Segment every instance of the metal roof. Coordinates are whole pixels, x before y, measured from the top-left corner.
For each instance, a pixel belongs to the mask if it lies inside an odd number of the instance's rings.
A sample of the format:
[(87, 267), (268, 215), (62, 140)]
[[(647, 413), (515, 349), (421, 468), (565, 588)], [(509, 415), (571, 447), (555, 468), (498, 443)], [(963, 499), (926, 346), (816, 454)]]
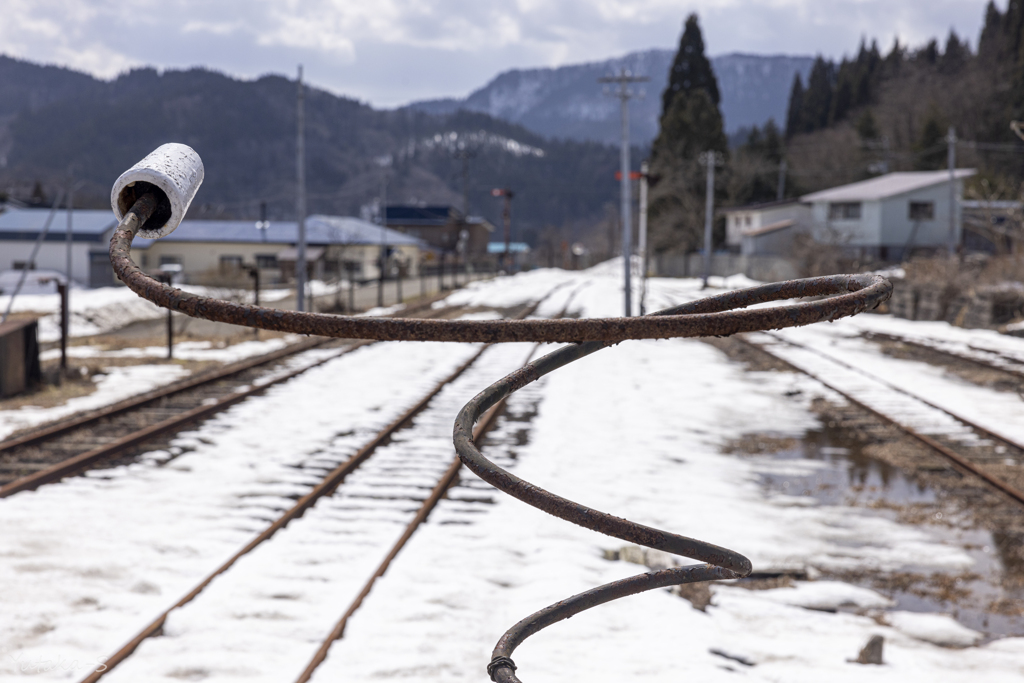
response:
[(792, 199), (776, 200), (739, 206), (729, 207), (721, 209), (722, 213), (730, 214), (730, 213), (754, 211), (776, 208), (780, 208), (784, 206), (792, 205), (802, 203), (799, 199)]
[(743, 237), (754, 237), (774, 232), (794, 226), (797, 223), (791, 219), (778, 221), (755, 230), (744, 232), (740, 235)]
[[(269, 221), (269, 227), (264, 231), (257, 228), (254, 220), (185, 220), (170, 234), (160, 239), (166, 242), (225, 242), (291, 244), (297, 243), (297, 221)], [(308, 245), (378, 245), (383, 243), (390, 245), (419, 245), (421, 241), (406, 234), (353, 217), (313, 215), (306, 218), (306, 239)], [(137, 238), (132, 245), (136, 248), (147, 248), (156, 241)]]
[[(805, 202), (820, 202), (865, 201), (879, 200), (907, 193), (949, 181), (949, 170), (940, 171), (912, 172), (897, 172), (842, 186), (806, 195), (800, 198)], [(972, 176), (977, 172), (973, 169), (956, 169), (953, 174), (957, 180)]]
[[(52, 210), (48, 208), (9, 208), (0, 214), (0, 240), (32, 241), (36, 239), (46, 223), (47, 218)], [(108, 210), (83, 210), (73, 209), (72, 214), (72, 229), (73, 241), (99, 242), (106, 231), (115, 226), (117, 222), (112, 212)], [(58, 209), (54, 215), (45, 241), (62, 241), (66, 239), (67, 209)]]
[(398, 205), (385, 207), (387, 223), (394, 223), (404, 225), (442, 225), (459, 216), (453, 216), (452, 206), (414, 206)]

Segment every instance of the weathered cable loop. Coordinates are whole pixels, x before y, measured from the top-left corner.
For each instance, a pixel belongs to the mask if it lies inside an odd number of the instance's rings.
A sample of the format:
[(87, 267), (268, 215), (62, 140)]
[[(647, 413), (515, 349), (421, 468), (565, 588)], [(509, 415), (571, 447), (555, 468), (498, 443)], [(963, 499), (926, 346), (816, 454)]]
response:
[[(721, 294), (636, 318), (500, 321), (450, 321), (338, 317), (249, 306), (193, 295), (162, 284), (142, 272), (130, 258), (131, 241), (157, 205), (150, 195), (144, 195), (125, 215), (111, 240), (110, 255), (115, 272), (133, 291), (156, 304), (200, 318), (279, 331), (345, 338), (386, 340), (474, 342), (571, 342), (566, 346), (536, 360), (487, 387), (460, 410), (455, 422), (453, 436), (456, 452), (467, 467), (496, 488), (551, 515), (619, 539), (706, 563), (647, 573), (603, 585), (540, 610), (511, 627), (498, 641), (487, 669), (492, 680), (502, 683), (518, 683), (511, 654), (524, 639), (548, 626), (597, 605), (648, 590), (701, 581), (737, 578), (750, 574), (751, 561), (735, 551), (640, 524), (605, 513), (558, 496), (513, 475), (484, 457), (473, 441), (472, 427), (488, 409), (524, 386), (569, 363), (627, 339), (715, 336), (804, 325), (849, 316), (878, 305), (890, 297), (893, 285), (878, 275), (839, 275), (782, 282)], [(733, 310), (758, 304), (804, 297), (827, 297), (813, 302), (739, 311)]]
[[(191, 294), (159, 282), (141, 271), (130, 257), (131, 241), (157, 205), (147, 193), (128, 211), (116, 229), (110, 245), (110, 257), (115, 273), (130, 289), (159, 306), (208, 320), (285, 332), (354, 339), (463, 342), (577, 342), (730, 335), (735, 333), (797, 326), (846, 316), (871, 308), (890, 297), (892, 285), (878, 275), (843, 275), (787, 281), (738, 291), (707, 299), (685, 313), (675, 308), (656, 316), (571, 320), (474, 321), (352, 317), (296, 312), (234, 303)], [(820, 296), (830, 297), (817, 302), (742, 311), (731, 310), (778, 300)]]
[[(501, 683), (519, 683), (510, 655), (522, 641), (542, 629), (592, 607), (617, 599), (653, 589), (695, 582), (736, 578), (748, 575), (752, 568), (750, 560), (735, 551), (639, 524), (605, 513), (558, 496), (515, 476), (484, 457), (473, 440), (472, 430), (475, 423), (489, 408), (519, 389), (572, 362), (610, 346), (615, 342), (585, 342), (561, 348), (530, 363), (489, 386), (463, 407), (456, 419), (453, 436), (457, 453), (466, 466), (488, 483), (522, 501), (547, 513), (586, 528), (630, 542), (708, 563), (643, 574), (601, 586), (545, 608), (523, 619), (505, 633), (494, 648), (488, 670), (492, 680)], [(650, 316), (694, 316), (709, 310), (720, 311), (729, 294), (691, 302), (655, 313)], [(780, 297), (786, 289), (779, 287)]]

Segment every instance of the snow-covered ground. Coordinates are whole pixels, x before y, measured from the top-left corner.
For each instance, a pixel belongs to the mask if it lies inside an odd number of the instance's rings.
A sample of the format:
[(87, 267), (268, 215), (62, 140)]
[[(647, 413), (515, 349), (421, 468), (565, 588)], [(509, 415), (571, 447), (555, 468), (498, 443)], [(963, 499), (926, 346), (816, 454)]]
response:
[[(112, 365), (102, 367), (102, 372), (91, 377), (96, 386), (90, 394), (70, 399), (58, 406), (44, 407), (24, 405), (17, 409), (0, 411), (0, 440), (17, 431), (58, 420), (82, 412), (98, 409), (153, 390), (187, 377), (191, 372), (177, 364), (141, 364), (124, 366)], [(272, 352), (301, 339), (300, 335), (287, 335), (279, 338), (249, 341), (222, 347), (210, 342), (180, 342), (175, 344), (174, 355), (177, 359), (229, 363)], [(93, 359), (102, 366), (102, 360), (110, 358), (166, 358), (166, 347), (134, 347), (117, 350), (104, 350), (96, 346), (84, 345), (68, 347), (68, 356), (77, 359)], [(288, 369), (317, 360), (320, 351), (310, 351), (291, 358), (285, 362)], [(40, 353), (41, 361), (60, 357), (59, 348)]]
[[(0, 666), (0, 680), (78, 680), (309, 489), (321, 473), (344, 459), (476, 349), (473, 345), (376, 344), (329, 363), (237, 406), (176, 440), (174, 453), (151, 453), (135, 465), (103, 471), (0, 501)], [(751, 558), (757, 571), (877, 570), (958, 571), (972, 567), (973, 557), (936, 530), (903, 524), (873, 510), (768, 492), (759, 483), (765, 461), (722, 453), (726, 444), (750, 432), (797, 436), (818, 424), (808, 407), (816, 395), (841, 400), (817, 382), (797, 374), (749, 372), (695, 339), (623, 343), (559, 370), (509, 400), (512, 417), (539, 410), (531, 422), (502, 419), (488, 452), (532, 483), (614, 514), (733, 548)], [(531, 637), (514, 654), (523, 681), (654, 681), (735, 676), (767, 681), (857, 680), (1016, 681), (1024, 674), (1024, 638), (1005, 638), (974, 647), (979, 636), (945, 615), (906, 613), (872, 590), (839, 582), (810, 580), (765, 592), (718, 584), (706, 613), (664, 590), (598, 607)], [(527, 345), (497, 347), (417, 418), (413, 440), (395, 439), (379, 460), (213, 583), (195, 602), (171, 614), (164, 636), (149, 640), (109, 680), (294, 680), (380, 560), (410, 514), (409, 490), (429, 487), (432, 475), (451, 458), (450, 428), (456, 409), (484, 385), (523, 362)], [(550, 517), (494, 491), (463, 470), (462, 481), (416, 534), (355, 615), (313, 680), (483, 681), (493, 644), (508, 627), (531, 612), (579, 591), (642, 571), (638, 565), (603, 558), (622, 543)], [(582, 273), (543, 270), (475, 284), (448, 297), (449, 304), (512, 306), (563, 286), (538, 313), (553, 316), (571, 298), (570, 314), (618, 316), (622, 294), (614, 263)], [(925, 382), (932, 401), (951, 400), (968, 388), (973, 401), (994, 399), (998, 392), (963, 386), (919, 364), (883, 358), (857, 337), (856, 323), (843, 322), (790, 332), (794, 339), (876, 367), (890, 381)], [(701, 295), (695, 280), (652, 280), (649, 311)], [(884, 667), (849, 663), (874, 633), (885, 636)], [(934, 328), (929, 336), (953, 339), (960, 331)], [(867, 615), (820, 610), (859, 605)], [(815, 464), (788, 460), (783, 466), (804, 472)], [(890, 318), (877, 315), (870, 323), (882, 332)], [(1000, 419), (1020, 418), (1008, 402)]]
[(28, 405), (16, 409), (0, 411), (0, 441), (15, 432), (44, 424), (82, 412), (98, 409), (147, 392), (188, 376), (188, 371), (178, 365), (148, 365), (104, 367), (104, 372), (93, 377), (96, 386), (93, 392), (88, 395), (72, 398), (60, 405), (46, 408)]
[[(88, 336), (110, 332), (133, 322), (156, 319), (167, 315), (165, 310), (140, 297), (123, 285), (90, 289), (72, 288), (69, 298), (71, 311), (70, 336), (75, 337)], [(45, 342), (60, 339), (60, 297), (55, 293), (39, 292), (38, 288), (16, 296), (12, 308), (13, 313), (29, 312), (41, 314), (39, 321), (39, 340)], [(252, 291), (185, 285), (177, 285), (181, 290), (200, 295), (230, 299), (251, 303)], [(290, 289), (267, 289), (260, 292), (261, 303), (270, 305), (293, 294)], [(340, 291), (346, 287), (345, 283), (331, 284), (315, 281), (309, 284), (313, 295), (320, 296)], [(12, 296), (0, 294), (0, 312), (7, 310)]]

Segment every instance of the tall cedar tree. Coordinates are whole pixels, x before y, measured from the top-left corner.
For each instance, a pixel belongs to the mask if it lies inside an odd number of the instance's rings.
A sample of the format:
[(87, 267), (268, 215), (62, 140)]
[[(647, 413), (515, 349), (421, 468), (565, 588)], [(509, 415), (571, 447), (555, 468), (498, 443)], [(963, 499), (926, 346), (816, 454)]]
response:
[(803, 110), (804, 87), (799, 71), (795, 76), (791, 90), (788, 107), (786, 126), (786, 137), (790, 138), (803, 131), (803, 125), (801, 117)]
[(678, 51), (669, 72), (669, 83), (662, 97), (663, 103), (662, 116), (668, 113), (674, 99), (680, 94), (687, 96), (696, 90), (703, 90), (709, 95), (713, 104), (717, 107), (721, 101), (716, 78), (709, 60), (705, 57), (703, 39), (696, 14), (691, 14), (686, 20)]
[(699, 153), (711, 150), (727, 154), (728, 144), (719, 107), (719, 92), (716, 78), (704, 53), (704, 44), (696, 15), (690, 15), (686, 21), (679, 49), (669, 73), (669, 84), (663, 95), (663, 108), (659, 133), (652, 146), (651, 172), (655, 179), (650, 198), (650, 225), (651, 245), (655, 251), (688, 250), (700, 245), (703, 225), (704, 170), (697, 162)]

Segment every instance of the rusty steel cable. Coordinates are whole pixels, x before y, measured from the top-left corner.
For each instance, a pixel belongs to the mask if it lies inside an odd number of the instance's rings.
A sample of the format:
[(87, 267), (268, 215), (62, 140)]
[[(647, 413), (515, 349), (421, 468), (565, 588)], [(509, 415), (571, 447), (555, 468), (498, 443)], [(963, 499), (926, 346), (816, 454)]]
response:
[[(550, 625), (597, 605), (648, 590), (680, 584), (743, 577), (751, 572), (751, 561), (735, 551), (632, 522), (560, 497), (519, 478), (487, 459), (476, 446), (472, 427), (491, 408), (522, 387), (567, 364), (624, 340), (732, 335), (740, 332), (787, 328), (846, 317), (874, 307), (889, 298), (893, 286), (879, 275), (839, 275), (788, 281), (720, 294), (636, 318), (548, 320), (448, 321), (340, 317), (248, 306), (189, 294), (160, 283), (140, 270), (130, 258), (131, 241), (159, 204), (157, 196), (144, 193), (124, 215), (111, 240), (110, 259), (119, 278), (136, 293), (158, 305), (209, 320), (295, 333), (359, 339), (464, 342), (569, 342), (566, 346), (530, 363), (483, 390), (460, 411), (454, 424), (454, 444), (459, 458), (472, 471), (498, 489), (549, 514), (609, 536), (704, 563), (652, 572), (610, 583), (569, 598), (530, 615), (512, 627), (498, 641), (487, 669), (492, 680), (507, 683), (518, 681), (511, 655), (521, 641)], [(812, 302), (739, 310), (753, 305), (809, 297), (822, 297)]]
[[(131, 241), (159, 204), (155, 194), (146, 193), (128, 210), (114, 232), (109, 250), (114, 273), (133, 291), (157, 305), (198, 318), (277, 331), (352, 339), (461, 342), (579, 342), (731, 335), (736, 333), (797, 326), (852, 315), (877, 305), (889, 297), (893, 286), (879, 275), (840, 275), (787, 281), (737, 291), (703, 300), (685, 311), (672, 309), (651, 316), (600, 319), (491, 321), (430, 320), (336, 316), (283, 310), (234, 303), (188, 293), (160, 282), (140, 270), (130, 257)], [(733, 310), (763, 303), (804, 297), (828, 297), (815, 302), (749, 310)]]
[[(459, 479), (459, 472), (464, 463), (457, 453), (451, 464), (435, 485), (430, 494), (424, 501), (414, 517), (384, 559), (325, 639), (307, 666), (294, 683), (308, 683), (314, 672), (326, 659), (332, 644), (343, 636), (349, 620), (370, 593), (377, 579), (383, 576), (398, 554), (418, 529), (426, 520), (445, 494)], [(473, 429), (474, 439), (480, 439), (496, 425), (498, 416), (505, 407), (505, 401), (502, 400), (489, 408)], [(564, 318), (579, 288), (570, 295), (569, 300), (557, 317)], [(535, 355), (541, 344), (536, 343), (526, 358), (527, 362)], [(536, 310), (539, 304), (531, 309)]]

